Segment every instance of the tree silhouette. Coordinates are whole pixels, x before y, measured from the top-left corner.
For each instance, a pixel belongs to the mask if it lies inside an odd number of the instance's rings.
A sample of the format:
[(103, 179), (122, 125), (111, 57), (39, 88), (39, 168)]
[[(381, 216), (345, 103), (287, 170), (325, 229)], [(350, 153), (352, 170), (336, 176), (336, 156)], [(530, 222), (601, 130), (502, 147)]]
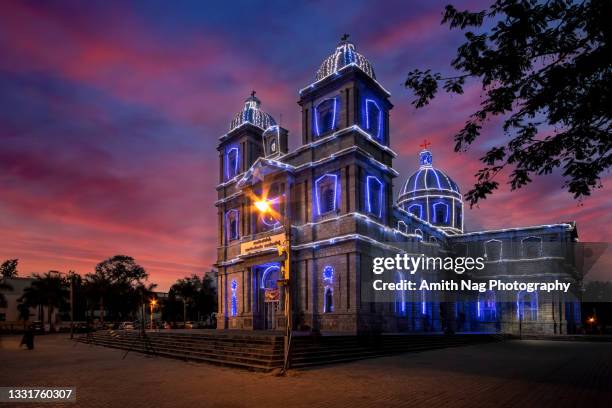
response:
[(147, 284), (148, 275), (144, 268), (135, 262), (134, 258), (123, 255), (117, 255), (100, 262), (95, 268), (95, 273), (85, 274), (84, 285), (84, 290), (92, 305), (98, 305), (100, 312), (100, 319), (103, 323), (107, 311), (110, 316), (124, 318), (133, 314), (142, 303), (143, 292), (152, 292), (156, 285)]
[(451, 65), (458, 74), (446, 76), (429, 71), (414, 70), (409, 73), (405, 85), (417, 96), (413, 103), (419, 109), (435, 97), (440, 85), (449, 93), (462, 94), (466, 80), (471, 79), (481, 83), (485, 95), (478, 110), (469, 117), (464, 126), (455, 136), (455, 151), (464, 151), (480, 137), (484, 123), (499, 116), (503, 121), (502, 129), (510, 140), (492, 148), (480, 159), (486, 165), (476, 173), (476, 184), (465, 195), (472, 206), (499, 187), (496, 177), (507, 167), (511, 170), (508, 183), (513, 191), (531, 182), (533, 176), (549, 174), (556, 169), (562, 169), (564, 187), (578, 199), (590, 195), (593, 189), (601, 187), (601, 175), (611, 166), (612, 51), (610, 47), (612, 4), (609, 0), (596, 0), (577, 2), (569, 0), (552, 0), (544, 2), (533, 0), (498, 0), (489, 9), (477, 12), (461, 11), (450, 5), (446, 6), (442, 24), (448, 24), (451, 29), (476, 29), (465, 33), (466, 42), (459, 47)]
[(187, 309), (192, 306), (196, 298), (198, 293), (201, 289), (201, 282), (198, 276), (194, 274), (192, 276), (177, 280), (170, 289), (170, 293), (181, 298), (183, 302), (183, 321), (187, 321)]
[(19, 259), (10, 259), (3, 262), (0, 266), (0, 277), (5, 278), (12, 278), (17, 276), (18, 274), (17, 267)]
[(29, 287), (25, 288), (22, 296), (18, 301), (30, 307), (38, 307), (42, 306), (47, 307), (47, 320), (50, 326), (50, 330), (54, 332), (54, 323), (52, 318), (54, 310), (66, 306), (69, 292), (68, 291), (68, 283), (66, 279), (61, 277), (58, 271), (50, 271), (42, 275), (38, 274), (33, 274), (34, 279)]
[(213, 279), (206, 274), (201, 280), (198, 275), (194, 275), (177, 280), (170, 288), (168, 301), (164, 306), (166, 315), (172, 318), (175, 316), (174, 310), (176, 305), (176, 298), (182, 299), (183, 313), (183, 321), (194, 319), (194, 315), (199, 320), (204, 317), (208, 317), (212, 313), (216, 311), (216, 292)]
[(5, 295), (1, 292), (6, 291), (12, 291), (13, 287), (5, 281), (4, 277), (0, 278), (0, 307), (7, 307), (7, 301)]

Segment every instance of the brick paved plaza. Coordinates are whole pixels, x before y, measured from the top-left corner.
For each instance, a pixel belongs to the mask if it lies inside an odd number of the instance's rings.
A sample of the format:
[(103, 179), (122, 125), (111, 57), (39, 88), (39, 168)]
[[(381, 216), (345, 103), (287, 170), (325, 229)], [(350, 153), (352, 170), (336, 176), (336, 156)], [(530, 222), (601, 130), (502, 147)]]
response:
[[(74, 345), (64, 334), (38, 337), (35, 351), (18, 350), (18, 336), (6, 336), (1, 339), (0, 358), (0, 386), (77, 386), (77, 404), (64, 404), (73, 407), (264, 407), (412, 407), (464, 406), (475, 407), (505, 406), (566, 407), (612, 407), (612, 343), (598, 343), (549, 341), (511, 341), (400, 355), (293, 372), (284, 377), (161, 358), (153, 358), (131, 353), (122, 361), (124, 351), (82, 344)], [(37, 404), (44, 407), (57, 406), (53, 404)], [(12, 404), (23, 408), (29, 404)]]

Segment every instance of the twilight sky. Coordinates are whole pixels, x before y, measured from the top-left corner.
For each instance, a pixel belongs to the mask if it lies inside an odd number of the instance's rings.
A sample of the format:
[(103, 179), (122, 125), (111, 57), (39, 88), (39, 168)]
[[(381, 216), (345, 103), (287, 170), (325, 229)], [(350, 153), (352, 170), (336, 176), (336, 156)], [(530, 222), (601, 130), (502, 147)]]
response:
[[(423, 138), (431, 140), (435, 166), (445, 170), (467, 192), (484, 150), (504, 137), (494, 123), (468, 154), (454, 154), (452, 136), (479, 104), (480, 88), (473, 84), (462, 97), (440, 97), (425, 109), (415, 111), (410, 104), (411, 94), (401, 86), (409, 70), (416, 68), (446, 69), (462, 36), (439, 24), (443, 7), (448, 1), (350, 1), (342, 2), (315, 1), (175, 2), (155, 1), (143, 2), (19, 1), (5, 2), (0, 13), (0, 260), (19, 257), (21, 276), (52, 269), (91, 272), (97, 262), (119, 253), (132, 256), (148, 270), (160, 289), (167, 289), (178, 277), (210, 270), (215, 254), (215, 187), (217, 179), (217, 138), (228, 130), (229, 123), (252, 89), (256, 89), (263, 108), (290, 131), (291, 148), (299, 145), (300, 116), (297, 90), (313, 82), (318, 65), (333, 51), (342, 33), (349, 33), (358, 50), (373, 63), (378, 80), (392, 93), (391, 145), (399, 155), (394, 166), (400, 173), (395, 189), (417, 168), (418, 145)], [(562, 189), (562, 179), (557, 174), (538, 179), (528, 187), (512, 193), (505, 188), (465, 214), (467, 230), (560, 222), (576, 220), (581, 241), (610, 241), (610, 187), (602, 189), (580, 204)], [(452, 2), (460, 8), (483, 8), (488, 1)]]

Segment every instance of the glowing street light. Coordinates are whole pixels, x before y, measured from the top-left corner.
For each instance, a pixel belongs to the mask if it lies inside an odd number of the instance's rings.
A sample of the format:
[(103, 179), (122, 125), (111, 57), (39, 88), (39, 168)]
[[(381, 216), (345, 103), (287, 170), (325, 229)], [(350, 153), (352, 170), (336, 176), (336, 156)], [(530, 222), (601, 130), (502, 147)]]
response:
[(153, 313), (154, 309), (157, 304), (157, 299), (154, 298), (150, 300), (150, 315), (151, 327), (151, 331), (153, 328)]
[(255, 206), (260, 213), (264, 214), (270, 211), (271, 209), (270, 202), (267, 200), (265, 199), (254, 202)]

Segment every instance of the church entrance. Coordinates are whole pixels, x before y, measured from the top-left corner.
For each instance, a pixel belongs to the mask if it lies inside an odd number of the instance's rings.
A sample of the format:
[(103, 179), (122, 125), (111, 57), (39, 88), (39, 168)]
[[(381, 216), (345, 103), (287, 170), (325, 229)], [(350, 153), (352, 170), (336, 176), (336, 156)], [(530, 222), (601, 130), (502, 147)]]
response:
[(278, 286), (278, 282), (280, 271), (280, 264), (274, 263), (258, 267), (260, 274), (260, 281), (259, 290), (261, 294), (260, 298), (263, 302), (262, 308), (263, 316), (262, 316), (263, 329), (268, 330), (277, 330), (277, 325), (278, 317), (283, 315), (280, 306), (280, 302), (281, 292)]
[(279, 311), (278, 308), (279, 302), (278, 301), (274, 302), (266, 302), (264, 308), (265, 317), (264, 320), (264, 330), (276, 330), (276, 317)]

